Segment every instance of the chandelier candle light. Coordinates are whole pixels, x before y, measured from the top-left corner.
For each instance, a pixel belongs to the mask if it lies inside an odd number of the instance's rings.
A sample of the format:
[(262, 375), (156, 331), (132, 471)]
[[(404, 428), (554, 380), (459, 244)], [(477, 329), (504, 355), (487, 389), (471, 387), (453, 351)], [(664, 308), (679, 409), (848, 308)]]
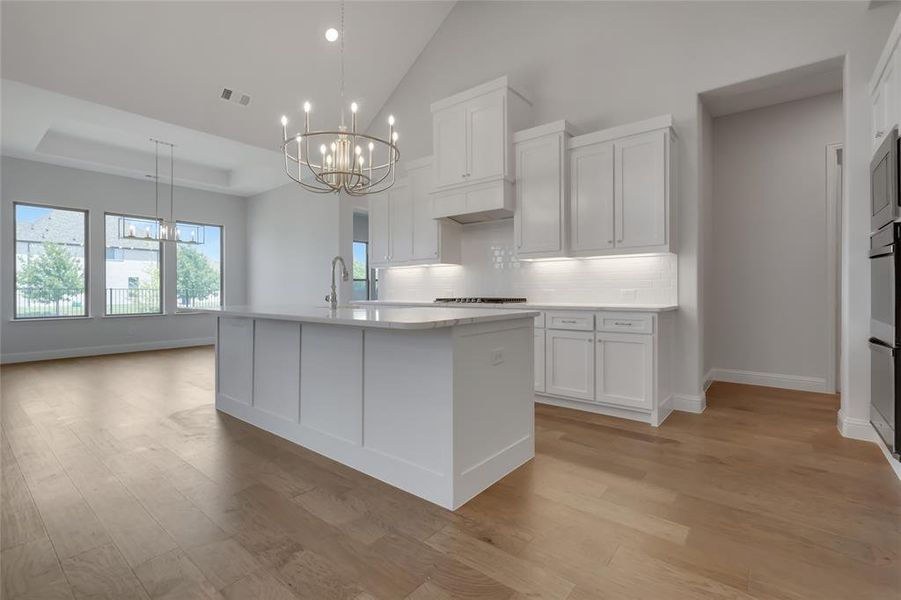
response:
[[(361, 196), (386, 190), (394, 184), (399, 153), (397, 143), (398, 135), (394, 128), (395, 118), (388, 116), (388, 135), (386, 139), (357, 132), (358, 105), (355, 101), (350, 104), (351, 124), (349, 131), (345, 124), (344, 99), (344, 6), (341, 2), (340, 56), (341, 66), (340, 88), (342, 105), (341, 110), (341, 123), (336, 130), (310, 130), (311, 103), (304, 102), (304, 131), (289, 137), (287, 128), (288, 118), (282, 115), (281, 122), (283, 131), (282, 148), (284, 156), (286, 174), (306, 190), (318, 193), (345, 193), (351, 196)], [(327, 40), (334, 41), (329, 33), (335, 31), (331, 28), (326, 34)]]
[[(153, 242), (175, 242), (189, 244), (204, 244), (204, 229), (202, 225), (183, 223), (177, 223), (174, 216), (174, 144), (151, 138), (155, 146), (155, 171), (153, 177), (155, 184), (155, 218), (123, 217), (119, 218), (119, 238), (123, 239)], [(170, 152), (170, 193), (169, 220), (160, 217), (159, 206), (159, 145), (169, 146)]]

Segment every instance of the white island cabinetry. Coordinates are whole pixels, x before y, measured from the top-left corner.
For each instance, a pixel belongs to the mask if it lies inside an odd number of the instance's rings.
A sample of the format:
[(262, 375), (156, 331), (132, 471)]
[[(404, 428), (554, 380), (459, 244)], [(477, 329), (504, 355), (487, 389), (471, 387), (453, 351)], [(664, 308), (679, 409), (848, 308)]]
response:
[(333, 310), (311, 307), (232, 306), (208, 311), (218, 315), (216, 398), (217, 409), (452, 511), (534, 456), (533, 373), (533, 319), (538, 314), (493, 310), (402, 308), (358, 308)]
[[(534, 320), (534, 393), (537, 402), (636, 420), (659, 426), (674, 409), (674, 392), (671, 379), (674, 335), (674, 317), (677, 307), (672, 305), (641, 305), (595, 306), (528, 303), (497, 305), (499, 310), (519, 311), (536, 309), (541, 313)], [(359, 305), (396, 306), (429, 306), (439, 309), (449, 305), (441, 303), (395, 303), (388, 301), (366, 301)]]

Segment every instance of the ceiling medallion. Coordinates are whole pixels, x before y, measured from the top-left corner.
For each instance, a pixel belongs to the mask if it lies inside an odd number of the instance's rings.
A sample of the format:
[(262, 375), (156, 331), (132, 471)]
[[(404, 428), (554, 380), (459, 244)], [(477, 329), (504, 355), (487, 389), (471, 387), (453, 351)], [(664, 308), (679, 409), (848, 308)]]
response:
[[(388, 116), (388, 135), (386, 139), (357, 132), (357, 118), (358, 106), (356, 102), (350, 103), (351, 119), (350, 129), (345, 125), (344, 94), (344, 4), (342, 0), (340, 18), (340, 63), (341, 123), (336, 130), (310, 130), (311, 103), (304, 102), (304, 131), (289, 138), (287, 127), (288, 119), (284, 115), (281, 119), (283, 132), (282, 147), (287, 175), (306, 190), (318, 193), (345, 193), (351, 196), (361, 196), (386, 190), (394, 184), (399, 153), (397, 143), (398, 135), (394, 128), (394, 116)], [(330, 41), (333, 36), (326, 36)]]

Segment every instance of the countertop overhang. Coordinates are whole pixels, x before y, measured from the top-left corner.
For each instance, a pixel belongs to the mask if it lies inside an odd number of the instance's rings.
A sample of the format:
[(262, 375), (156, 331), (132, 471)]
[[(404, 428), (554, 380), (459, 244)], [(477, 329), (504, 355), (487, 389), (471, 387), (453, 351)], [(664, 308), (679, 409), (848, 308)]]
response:
[(561, 303), (542, 303), (538, 302), (485, 304), (475, 303), (443, 303), (423, 301), (400, 301), (363, 300), (352, 302), (356, 306), (405, 307), (422, 307), (443, 308), (448, 307), (459, 308), (468, 310), (477, 309), (483, 310), (487, 307), (494, 310), (578, 310), (601, 311), (643, 312), (668, 312), (678, 310), (678, 306), (669, 304), (583, 304)]
[(229, 305), (195, 311), (223, 316), (266, 319), (372, 328), (412, 330), (441, 328), (476, 323), (521, 319), (540, 316), (538, 311), (515, 311), (493, 308), (412, 307), (357, 305), (333, 310), (328, 307), (301, 305)]

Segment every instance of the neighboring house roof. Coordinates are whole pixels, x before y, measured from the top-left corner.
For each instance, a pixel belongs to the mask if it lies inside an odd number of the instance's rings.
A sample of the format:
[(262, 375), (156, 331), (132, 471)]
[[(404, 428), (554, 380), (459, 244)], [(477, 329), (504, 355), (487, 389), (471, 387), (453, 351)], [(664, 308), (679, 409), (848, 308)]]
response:
[[(17, 242), (45, 243), (53, 243), (69, 245), (83, 245), (84, 213), (66, 210), (54, 210), (30, 222), (17, 221), (16, 226)], [(148, 242), (119, 238), (118, 223), (119, 217), (108, 216), (106, 221), (110, 224), (106, 229), (106, 246), (130, 249), (147, 250), (158, 250), (158, 242)]]
[(48, 242), (62, 244), (71, 244), (84, 245), (84, 214), (80, 212), (66, 211), (53, 211), (30, 222), (16, 221), (16, 227), (17, 241), (24, 242)]

